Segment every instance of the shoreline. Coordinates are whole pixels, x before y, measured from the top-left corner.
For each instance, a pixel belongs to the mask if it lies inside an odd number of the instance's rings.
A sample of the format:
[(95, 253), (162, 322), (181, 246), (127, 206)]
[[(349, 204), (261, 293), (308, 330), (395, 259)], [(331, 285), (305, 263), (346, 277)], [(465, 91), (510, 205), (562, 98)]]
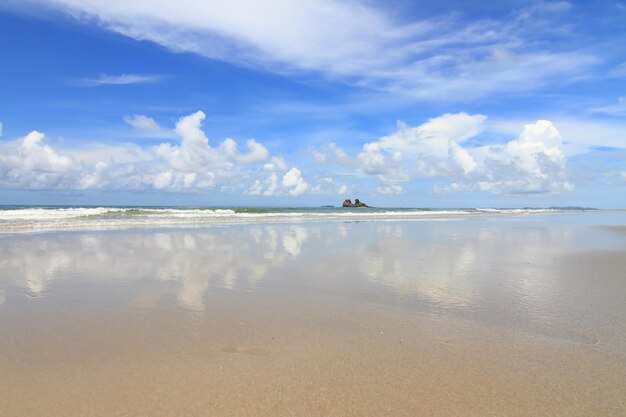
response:
[[(222, 213), (214, 213), (213, 209), (209, 209), (206, 215), (193, 209), (189, 209), (194, 214), (186, 216), (186, 212), (172, 214), (168, 212), (160, 212), (127, 216), (123, 211), (120, 215), (112, 214), (79, 215), (56, 218), (47, 218), (42, 214), (40, 218), (22, 219), (0, 219), (0, 234), (9, 235), (27, 233), (39, 233), (65, 231), (156, 229), (197, 228), (226, 225), (265, 224), (291, 224), (331, 221), (336, 222), (381, 221), (431, 221), (460, 220), (478, 218), (574, 214), (609, 212), (614, 210), (592, 210), (518, 209), (510, 210), (488, 209), (448, 210), (384, 211), (367, 212), (363, 211), (304, 212)], [(104, 210), (108, 208), (97, 208)]]

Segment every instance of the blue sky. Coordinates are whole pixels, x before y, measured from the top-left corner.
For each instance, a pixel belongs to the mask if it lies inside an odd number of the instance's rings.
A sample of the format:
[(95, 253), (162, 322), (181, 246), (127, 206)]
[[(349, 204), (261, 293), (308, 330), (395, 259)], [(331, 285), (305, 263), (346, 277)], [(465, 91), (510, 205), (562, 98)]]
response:
[(6, 204), (306, 205), (337, 204), (345, 198), (357, 198), (379, 206), (532, 206), (575, 205), (626, 208), (626, 30), (626, 1), (505, 1), (377, 2), (324, 0), (291, 2), (282, 0), (211, 2), (180, 0), (173, 5), (166, 1), (8, 0), (0, 6), (0, 202)]

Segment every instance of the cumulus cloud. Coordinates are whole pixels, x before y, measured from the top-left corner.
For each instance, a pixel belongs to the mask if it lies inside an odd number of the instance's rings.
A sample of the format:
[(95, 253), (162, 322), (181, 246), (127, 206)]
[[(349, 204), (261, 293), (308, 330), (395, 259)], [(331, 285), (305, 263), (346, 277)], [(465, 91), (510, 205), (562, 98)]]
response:
[(301, 173), (296, 167), (292, 168), (283, 176), (282, 181), (283, 186), (288, 189), (288, 194), (293, 196), (297, 196), (303, 194), (309, 187), (306, 181), (302, 178)]
[[(277, 155), (271, 155), (265, 146), (253, 139), (246, 141), (246, 151), (240, 151), (235, 140), (228, 138), (213, 147), (202, 129), (202, 123), (206, 115), (201, 111), (180, 118), (174, 130), (180, 143), (162, 143), (155, 146), (144, 148), (131, 144), (119, 144), (113, 145), (93, 144), (71, 149), (59, 149), (47, 144), (43, 133), (34, 131), (22, 138), (0, 144), (0, 188), (115, 189), (150, 189), (180, 191), (191, 191), (211, 188), (219, 186), (225, 189), (235, 189), (248, 190), (250, 194), (274, 195), (279, 194), (300, 195), (308, 189), (308, 185), (297, 168), (288, 169), (284, 159)], [(149, 128), (156, 125), (151, 118), (134, 116), (128, 121)], [(268, 176), (263, 181), (257, 178), (268, 172)], [(284, 174), (281, 182), (278, 176)]]
[[(299, 196), (309, 189), (309, 185), (303, 178), (299, 169), (292, 167), (282, 177), (280, 181), (277, 172), (273, 171), (264, 179), (257, 179), (247, 191), (248, 194), (253, 195), (262, 195), (266, 196), (283, 195)], [(313, 192), (317, 192), (314, 188)]]
[(146, 131), (153, 132), (157, 132), (163, 130), (154, 119), (150, 117), (143, 115), (133, 115), (124, 117), (124, 121), (129, 125), (136, 129)]
[[(175, 51), (196, 53), (206, 57), (277, 72), (315, 71), (361, 85), (431, 99), (464, 100), (495, 93), (526, 91), (564, 79), (572, 79), (591, 70), (599, 60), (594, 52), (571, 51), (573, 31), (565, 30), (553, 16), (555, 12), (568, 13), (564, 2), (546, 4), (541, 7), (528, 8), (499, 20), (467, 20), (456, 14), (410, 21), (366, 1), (304, 0), (293, 2), (279, 0), (212, 2), (179, 0), (174, 8), (167, 0), (111, 0), (104, 2), (89, 0), (24, 0), (37, 5), (60, 10), (81, 21), (97, 24), (106, 29), (140, 41), (150, 41)], [(105, 76), (89, 81), (91, 85), (149, 82), (144, 75)], [(550, 44), (536, 45), (542, 36), (551, 39)]]
[(37, 131), (33, 131), (23, 138), (20, 151), (21, 157), (21, 162), (26, 170), (38, 172), (66, 172), (72, 169), (73, 162), (71, 158), (61, 155), (55, 151), (49, 146), (43, 144), (44, 134)]
[(266, 161), (269, 157), (269, 153), (265, 147), (257, 142), (253, 139), (249, 139), (246, 144), (248, 152), (244, 154), (239, 153), (237, 143), (232, 139), (228, 138), (220, 145), (221, 149), (230, 160), (241, 163), (254, 163)]
[(562, 145), (562, 138), (555, 126), (550, 121), (540, 120), (532, 124), (527, 124), (518, 138), (500, 146), (493, 145), (477, 148), (474, 153), (481, 166), (470, 176), (459, 178), (451, 185), (451, 189), (478, 189), (492, 193), (545, 193), (570, 191), (575, 187), (568, 179), (565, 158), (561, 149)]
[(401, 191), (396, 184), (411, 180), (411, 175), (403, 170), (401, 162), (406, 159), (414, 162), (421, 172), (429, 172), (430, 176), (435, 176), (447, 174), (449, 170), (448, 165), (437, 162), (443, 158), (451, 158), (462, 166), (465, 173), (475, 169), (475, 163), (467, 151), (459, 145), (466, 140), (477, 135), (481, 130), (486, 117), (482, 115), (469, 115), (465, 113), (447, 114), (429, 120), (420, 126), (412, 128), (399, 120), (398, 125), (399, 130), (394, 134), (386, 136), (375, 142), (365, 144), (362, 151), (357, 157), (365, 173), (377, 176), (379, 180), (387, 184), (393, 184), (397, 187), (382, 187), (379, 192), (388, 193), (392, 192), (397, 193)]
[(388, 184), (393, 184), (410, 180), (410, 176), (404, 171), (400, 163), (404, 157), (400, 151), (395, 151), (391, 154), (385, 151), (379, 141), (373, 143), (367, 143), (363, 145), (363, 150), (357, 155), (357, 159), (361, 167), (366, 174), (376, 176), (379, 181)]
[[(404, 184), (422, 177), (440, 177), (436, 192), (477, 191), (495, 194), (526, 193), (549, 193), (569, 191), (574, 187), (567, 174), (567, 159), (563, 151), (562, 136), (551, 121), (541, 120), (526, 125), (518, 137), (494, 144), (478, 145), (481, 141), (475, 140), (485, 129), (486, 116), (462, 113), (441, 115), (413, 128), (399, 121), (397, 132), (365, 144), (354, 159), (336, 145), (326, 145), (327, 165), (308, 182), (299, 168), (288, 164), (281, 156), (272, 154), (265, 146), (254, 139), (248, 139), (242, 150), (234, 139), (228, 138), (213, 145), (201, 126), (207, 115), (199, 111), (179, 119), (173, 131), (179, 140), (146, 147), (130, 144), (92, 144), (70, 149), (52, 145), (42, 133), (34, 131), (22, 138), (0, 142), (0, 188), (61, 189), (115, 189), (134, 190), (149, 189), (192, 192), (216, 187), (223, 192), (241, 191), (251, 195), (275, 196), (280, 195), (299, 196), (306, 192), (325, 194), (345, 194), (349, 186), (342, 181), (336, 184), (333, 178), (349, 175), (355, 182), (371, 176), (377, 180), (376, 191), (382, 194), (396, 194), (405, 192)], [(350, 162), (349, 166), (342, 165), (340, 155)]]
[(375, 142), (365, 144), (358, 158), (364, 172), (377, 177), (382, 184), (376, 191), (383, 194), (403, 192), (400, 184), (421, 177), (441, 177), (450, 179), (449, 185), (437, 187), (437, 191), (446, 192), (477, 190), (494, 194), (519, 193), (548, 193), (572, 190), (574, 186), (568, 179), (565, 156), (562, 151), (562, 139), (560, 133), (550, 121), (542, 120), (526, 125), (519, 137), (504, 144), (471, 146), (466, 142), (482, 132), (487, 116), (460, 113), (446, 115), (431, 119), (418, 127), (412, 128), (400, 122), (398, 131)]
[(60, 153), (44, 143), (45, 135), (37, 131), (32, 131), (22, 139), (4, 144), (0, 148), (0, 183), (6, 188), (30, 188), (37, 189), (46, 188), (50, 185), (64, 187), (69, 185), (69, 174), (74, 173), (77, 167), (74, 159)]
[(368, 143), (363, 146), (363, 151), (357, 156), (362, 166), (365, 173), (372, 175), (379, 175), (383, 174), (391, 169), (391, 166), (388, 159), (381, 152), (381, 147), (380, 143)]

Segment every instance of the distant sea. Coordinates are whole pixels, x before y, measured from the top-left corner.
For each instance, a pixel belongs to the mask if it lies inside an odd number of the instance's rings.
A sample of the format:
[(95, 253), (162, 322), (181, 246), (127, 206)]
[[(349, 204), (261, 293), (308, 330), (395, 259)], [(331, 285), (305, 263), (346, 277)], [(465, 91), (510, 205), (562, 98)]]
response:
[(0, 207), (0, 233), (14, 233), (36, 231), (79, 229), (110, 229), (136, 227), (165, 227), (247, 223), (282, 222), (293, 222), (323, 220), (343, 220), (428, 219), (452, 219), (461, 217), (555, 212), (565, 210), (590, 210), (586, 208), (571, 207), (563, 208), (387, 208), (299, 207), (149, 207), (135, 206), (131, 207), (107, 206), (100, 207), (90, 206), (13, 206), (5, 205)]

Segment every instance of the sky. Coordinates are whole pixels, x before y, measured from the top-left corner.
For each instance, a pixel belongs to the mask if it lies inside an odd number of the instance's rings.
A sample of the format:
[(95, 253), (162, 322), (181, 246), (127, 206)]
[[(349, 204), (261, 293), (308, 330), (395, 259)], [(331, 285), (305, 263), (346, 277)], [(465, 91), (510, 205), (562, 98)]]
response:
[(626, 1), (461, 1), (257, 0), (204, 1), (184, 0), (3, 0), (0, 6), (0, 204), (75, 205), (310, 206), (341, 204), (344, 198), (358, 199), (380, 207), (546, 207), (551, 206), (626, 207), (626, 47)]

